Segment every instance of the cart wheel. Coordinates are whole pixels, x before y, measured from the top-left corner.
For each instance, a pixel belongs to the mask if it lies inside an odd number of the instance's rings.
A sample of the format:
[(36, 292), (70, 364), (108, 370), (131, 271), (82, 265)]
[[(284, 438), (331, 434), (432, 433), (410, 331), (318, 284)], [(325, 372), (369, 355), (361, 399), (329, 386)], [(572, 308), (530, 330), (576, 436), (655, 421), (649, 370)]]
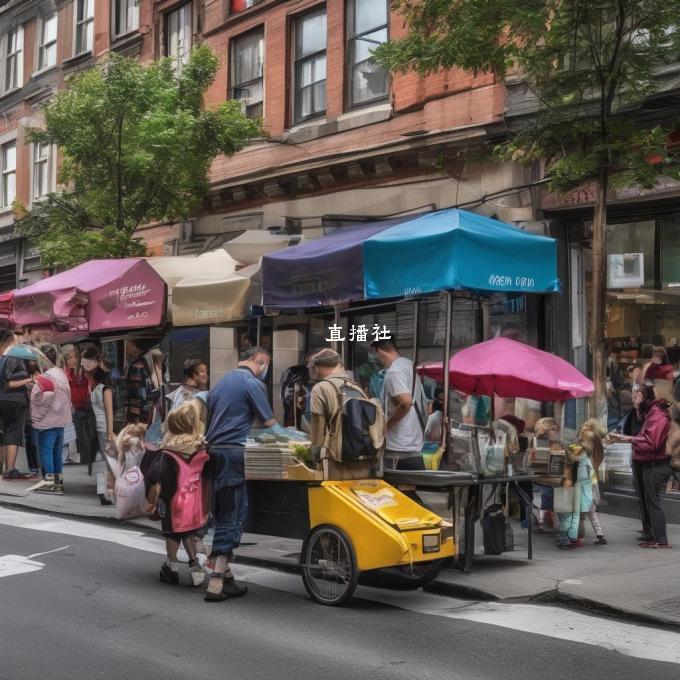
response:
[(441, 570), (445, 561), (443, 558), (426, 562), (416, 563), (411, 566), (403, 566), (366, 571), (362, 573), (359, 580), (361, 584), (374, 587), (401, 590), (414, 590), (426, 586), (436, 578)]
[(331, 525), (319, 525), (313, 529), (307, 538), (302, 549), (301, 564), (303, 581), (306, 589), (311, 598), (321, 604), (331, 606), (340, 606), (351, 598), (357, 586), (359, 574), (353, 549), (350, 541), (340, 529)]

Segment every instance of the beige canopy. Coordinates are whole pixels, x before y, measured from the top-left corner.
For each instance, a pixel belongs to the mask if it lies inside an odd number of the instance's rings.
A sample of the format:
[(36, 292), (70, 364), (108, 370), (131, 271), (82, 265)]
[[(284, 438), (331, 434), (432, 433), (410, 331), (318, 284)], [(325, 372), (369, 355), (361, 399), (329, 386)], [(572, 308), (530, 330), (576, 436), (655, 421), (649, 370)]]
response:
[(261, 287), (258, 282), (260, 264), (253, 265), (237, 270), (238, 262), (223, 250), (221, 249), (196, 256), (153, 257), (148, 259), (149, 263), (166, 282), (168, 289), (168, 310), (171, 323), (175, 326), (208, 325), (246, 318), (251, 304), (260, 304)]

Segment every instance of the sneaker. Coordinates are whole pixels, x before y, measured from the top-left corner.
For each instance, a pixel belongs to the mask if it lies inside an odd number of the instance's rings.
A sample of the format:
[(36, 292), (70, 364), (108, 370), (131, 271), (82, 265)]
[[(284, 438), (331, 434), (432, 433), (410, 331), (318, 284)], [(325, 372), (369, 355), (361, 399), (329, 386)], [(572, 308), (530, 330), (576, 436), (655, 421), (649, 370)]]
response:
[(642, 533), (641, 534), (636, 540), (639, 542), (644, 543), (650, 543), (654, 542), (654, 540), (652, 536), (648, 534)]
[(667, 542), (657, 542), (655, 546), (659, 549), (670, 549), (673, 547)]
[(37, 473), (33, 473), (29, 472), (25, 473), (20, 472), (18, 469), (15, 468), (10, 470), (6, 470), (3, 474), (3, 481), (23, 481), (32, 480), (37, 478)]
[(594, 542), (594, 545), (607, 545), (608, 542), (604, 536), (600, 535), (601, 536), (597, 536)]
[(63, 482), (55, 482), (54, 485), (55, 490), (54, 491), (55, 495), (64, 495), (64, 487)]
[(179, 576), (178, 572), (172, 570), (166, 561), (161, 567), (159, 576), (162, 583), (166, 583), (172, 585), (179, 585)]
[(56, 495), (63, 495), (63, 488), (60, 492), (58, 486), (54, 481), (46, 481), (33, 490), (37, 493)]
[(658, 548), (658, 544), (657, 543), (652, 541), (653, 542), (644, 542), (639, 544), (639, 547), (645, 549), (654, 549)]
[(574, 548), (583, 548), (585, 544), (583, 540), (579, 539), (575, 540), (571, 540), (571, 547)]
[(202, 585), (205, 580), (206, 573), (204, 568), (198, 559), (195, 559), (189, 562), (189, 568), (193, 586), (198, 587)]

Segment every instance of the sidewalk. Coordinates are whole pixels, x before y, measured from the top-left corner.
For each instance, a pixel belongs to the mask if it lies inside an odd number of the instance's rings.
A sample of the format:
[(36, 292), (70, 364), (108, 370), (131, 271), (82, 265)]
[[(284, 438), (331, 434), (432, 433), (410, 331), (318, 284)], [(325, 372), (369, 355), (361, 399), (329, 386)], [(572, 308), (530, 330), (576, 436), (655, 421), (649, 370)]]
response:
[[(526, 561), (526, 531), (514, 526), (516, 550), (497, 557), (476, 556), (473, 574), (465, 574), (455, 569), (444, 569), (438, 579), (428, 589), (448, 596), (507, 601), (563, 601), (620, 614), (626, 614), (643, 621), (680, 625), (680, 525), (669, 525), (669, 539), (677, 548), (670, 550), (642, 550), (637, 545), (637, 520), (602, 513), (601, 518), (609, 542), (608, 546), (593, 546), (589, 528), (586, 548), (569, 551), (559, 551), (548, 534), (534, 534), (534, 560)], [(33, 482), (0, 482), (0, 504), (41, 512), (61, 514), (98, 521), (117, 522), (113, 506), (101, 506), (95, 491), (95, 480), (87, 475), (86, 467), (78, 465), (65, 467), (65, 496), (49, 496), (25, 491)], [(297, 569), (301, 541), (246, 534), (236, 557), (241, 561), (288, 569)], [(141, 518), (127, 523), (150, 532), (159, 532), (159, 524)], [(476, 543), (481, 552), (482, 541), (480, 534)]]

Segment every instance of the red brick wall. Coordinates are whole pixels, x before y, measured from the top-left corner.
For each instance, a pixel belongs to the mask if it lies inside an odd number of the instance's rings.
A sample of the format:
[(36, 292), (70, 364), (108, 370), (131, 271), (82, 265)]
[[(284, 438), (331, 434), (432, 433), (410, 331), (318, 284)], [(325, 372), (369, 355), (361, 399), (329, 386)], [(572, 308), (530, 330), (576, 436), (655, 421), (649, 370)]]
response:
[[(393, 75), (391, 99), (395, 115), (392, 120), (305, 143), (297, 148), (271, 144), (256, 150), (248, 149), (231, 159), (218, 159), (213, 166), (213, 178), (218, 179), (251, 173), (300, 158), (343, 151), (402, 140), (405, 132), (416, 130), (442, 130), (491, 122), (502, 117), (504, 105), (504, 91), (501, 85), (495, 84), (492, 76), (475, 76), (459, 70), (452, 70), (425, 77), (412, 73)], [(229, 41), (259, 26), (265, 28), (265, 77), (264, 128), (267, 135), (277, 139), (291, 126), (290, 97), (290, 30), (292, 18), (313, 7), (325, 4), (327, 8), (328, 39), (327, 44), (327, 102), (326, 121), (333, 121), (346, 111), (345, 70), (346, 0), (328, 0), (324, 3), (317, 0), (266, 0), (246, 12), (229, 16), (225, 11), (226, 2), (205, 2), (204, 26), (205, 40), (220, 57), (220, 71), (206, 98), (207, 104), (217, 104), (227, 97), (229, 78)], [(393, 13), (390, 19), (390, 35), (398, 38), (407, 32), (401, 15)]]

